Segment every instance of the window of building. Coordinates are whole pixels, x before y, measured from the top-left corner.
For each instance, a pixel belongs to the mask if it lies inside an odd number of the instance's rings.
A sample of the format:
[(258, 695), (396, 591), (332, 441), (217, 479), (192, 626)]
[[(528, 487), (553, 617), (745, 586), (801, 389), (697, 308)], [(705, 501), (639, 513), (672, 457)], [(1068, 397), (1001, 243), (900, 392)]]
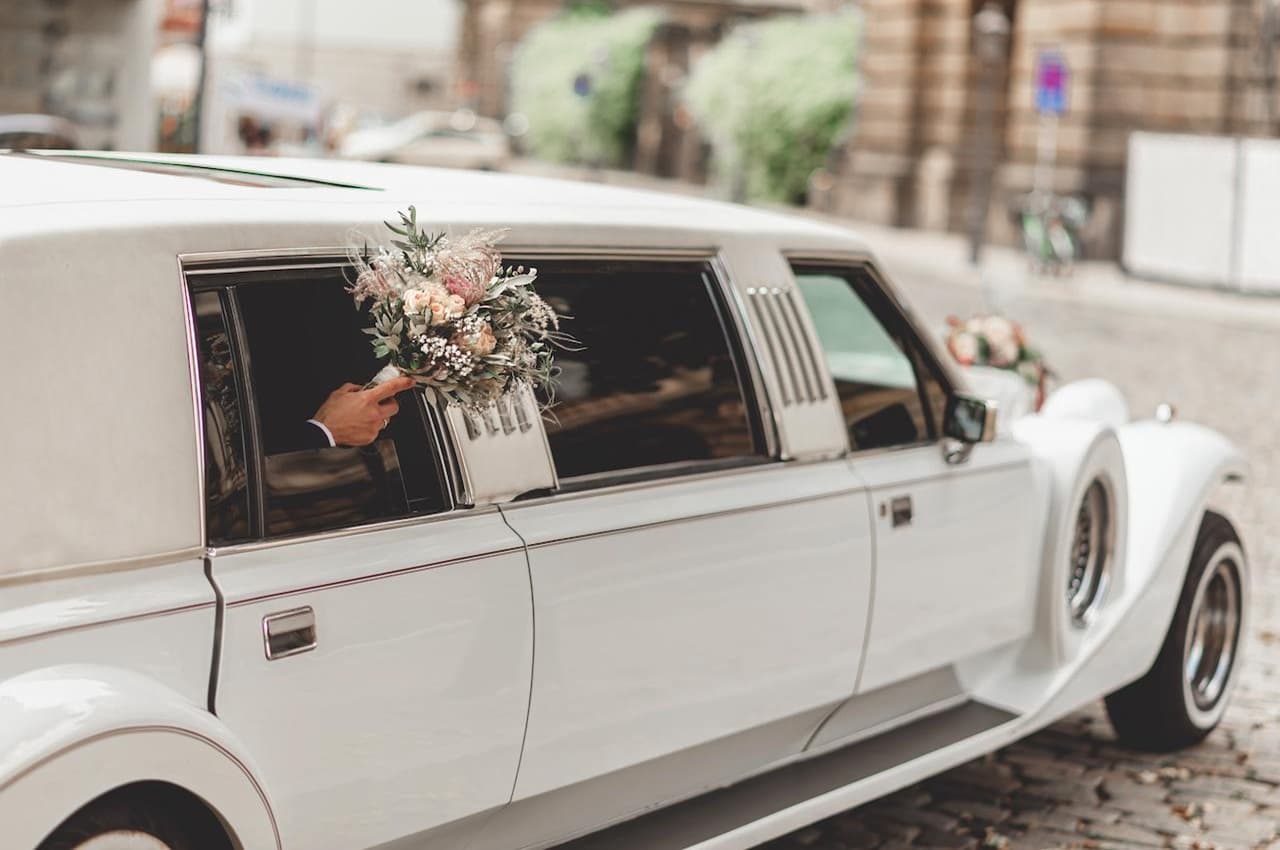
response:
[[(426, 410), (419, 394), (410, 392), (399, 395), (400, 411), (372, 445), (361, 447), (329, 447), (320, 429), (309, 423), (331, 392), (346, 384), (363, 385), (381, 368), (362, 329), (370, 324), (367, 314), (354, 309), (341, 268), (249, 272), (230, 281), (221, 297), (236, 308), (237, 349), (248, 355), (239, 370), (254, 416), (250, 455), (262, 497), (255, 535), (271, 537), (345, 528), (375, 521), (444, 511), (450, 506)], [(193, 301), (198, 305), (217, 293), (196, 292)], [(206, 406), (211, 391), (205, 382)]]
[(751, 401), (741, 355), (727, 322), (714, 277), (706, 262), (576, 260), (524, 262), (539, 268), (538, 290), (565, 318), (561, 329), (578, 339), (581, 348), (557, 353), (559, 375), (553, 392), (555, 403), (546, 426), (554, 462), (560, 479), (621, 475), (673, 464), (692, 465), (739, 462), (763, 456), (760, 424)]
[(854, 451), (911, 445), (938, 439), (942, 408), (948, 395), (945, 384), (903, 317), (892, 306), (865, 269), (801, 265), (793, 266), (797, 284), (812, 316), (834, 381)]

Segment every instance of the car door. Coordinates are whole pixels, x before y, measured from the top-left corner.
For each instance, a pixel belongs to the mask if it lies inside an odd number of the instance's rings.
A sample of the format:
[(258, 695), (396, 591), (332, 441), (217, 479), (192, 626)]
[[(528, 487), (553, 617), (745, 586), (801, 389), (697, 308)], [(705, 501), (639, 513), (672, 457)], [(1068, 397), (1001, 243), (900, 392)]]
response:
[(977, 447), (959, 463), (947, 461), (939, 435), (946, 401), (952, 390), (945, 373), (900, 306), (867, 264), (796, 260), (792, 262), (796, 282), (810, 310), (834, 380), (849, 433), (852, 468), (869, 489), (874, 516), (875, 586), (867, 649), (858, 691), (873, 690), (959, 661), (1025, 637), (1032, 629), (1034, 585), (1038, 571), (1033, 501), (1025, 497), (1034, 490), (1032, 466), (1026, 449), (1005, 438)]
[(220, 650), (211, 701), (215, 713), (244, 744), (274, 806), (285, 847), (313, 850), (353, 850), (431, 834), (509, 802), (524, 733), (532, 662), (532, 619), (527, 565), (522, 544), (495, 509), (457, 510), (446, 485), (431, 419), (420, 398), (402, 394), (400, 412), (371, 447), (310, 449), (298, 440), (313, 412), (335, 386), (366, 381), (377, 368), (344, 285), (342, 264), (292, 260), (266, 266), (188, 265), (205, 426), (208, 565), (220, 599)]
[(740, 346), (714, 264), (705, 258), (538, 261), (541, 294), (570, 319), (563, 327), (583, 344), (558, 356), (562, 372), (548, 423), (549, 445), (561, 482), (556, 492), (503, 507), (505, 517), (528, 544), (536, 614), (536, 658), (529, 726), (513, 809), (564, 788), (576, 821), (534, 816), (508, 829), (529, 843), (560, 837), (555, 832), (595, 825), (743, 776), (800, 751), (829, 708), (853, 691), (863, 642), (870, 585), (870, 539), (865, 494), (843, 460), (788, 465), (774, 460), (756, 403), (752, 364)]

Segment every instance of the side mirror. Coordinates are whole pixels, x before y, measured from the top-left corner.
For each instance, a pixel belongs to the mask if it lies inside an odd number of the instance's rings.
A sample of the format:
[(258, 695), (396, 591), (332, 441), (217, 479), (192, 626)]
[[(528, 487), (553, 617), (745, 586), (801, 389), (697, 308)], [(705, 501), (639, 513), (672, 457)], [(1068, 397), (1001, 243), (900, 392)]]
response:
[(962, 394), (955, 394), (948, 400), (943, 429), (945, 436), (968, 446), (995, 440), (997, 429), (997, 404), (993, 402)]

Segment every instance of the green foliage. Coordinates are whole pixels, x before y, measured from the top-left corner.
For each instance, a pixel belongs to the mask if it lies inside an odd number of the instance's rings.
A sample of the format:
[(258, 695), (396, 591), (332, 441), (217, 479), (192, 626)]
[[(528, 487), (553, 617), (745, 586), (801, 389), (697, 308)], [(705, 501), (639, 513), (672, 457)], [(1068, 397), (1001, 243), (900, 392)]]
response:
[(782, 17), (738, 27), (695, 67), (685, 90), (685, 100), (711, 142), (717, 170), (726, 181), (740, 175), (748, 198), (788, 202), (803, 198), (811, 174), (822, 165), (833, 146), (842, 140), (848, 130), (859, 85), (857, 58), (862, 28), (862, 14), (852, 10), (829, 14)]
[[(525, 144), (536, 157), (559, 162), (582, 162), (608, 166), (625, 165), (632, 149), (638, 117), (645, 49), (661, 17), (657, 11), (641, 7), (613, 15), (592, 14), (585, 7), (538, 25), (520, 44), (512, 66), (512, 111), (524, 114), (530, 122)], [(575, 83), (586, 80), (590, 91), (584, 96), (575, 91)]]

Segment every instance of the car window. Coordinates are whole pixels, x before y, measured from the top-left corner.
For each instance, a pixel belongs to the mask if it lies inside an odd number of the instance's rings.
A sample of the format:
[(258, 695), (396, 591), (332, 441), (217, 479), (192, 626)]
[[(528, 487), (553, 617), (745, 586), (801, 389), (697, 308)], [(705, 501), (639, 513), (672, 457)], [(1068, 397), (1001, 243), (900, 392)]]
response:
[(741, 354), (730, 334), (710, 266), (701, 262), (609, 261), (602, 260), (526, 262), (539, 268), (538, 290), (565, 318), (561, 328), (579, 342), (555, 357), (559, 372), (553, 392), (555, 404), (547, 419), (548, 440), (560, 479), (633, 471), (665, 465), (739, 461), (764, 455), (759, 426), (741, 366)]
[(309, 422), (332, 391), (346, 384), (364, 385), (381, 367), (362, 329), (370, 324), (367, 315), (355, 309), (341, 268), (246, 273), (225, 289), (238, 317), (239, 347), (247, 356), (240, 370), (253, 404), (253, 458), (262, 496), (257, 533), (267, 537), (339, 529), (381, 520), (447, 510), (449, 502), (424, 404), (416, 392), (399, 395), (400, 411), (372, 445), (361, 447), (329, 447), (323, 433)]
[(936, 375), (924, 367), (923, 353), (915, 349), (904, 320), (877, 298), (878, 286), (863, 269), (795, 265), (794, 270), (798, 287), (809, 308), (833, 378), (854, 451), (911, 445), (936, 438), (935, 397), (940, 393), (945, 404), (945, 392)]

